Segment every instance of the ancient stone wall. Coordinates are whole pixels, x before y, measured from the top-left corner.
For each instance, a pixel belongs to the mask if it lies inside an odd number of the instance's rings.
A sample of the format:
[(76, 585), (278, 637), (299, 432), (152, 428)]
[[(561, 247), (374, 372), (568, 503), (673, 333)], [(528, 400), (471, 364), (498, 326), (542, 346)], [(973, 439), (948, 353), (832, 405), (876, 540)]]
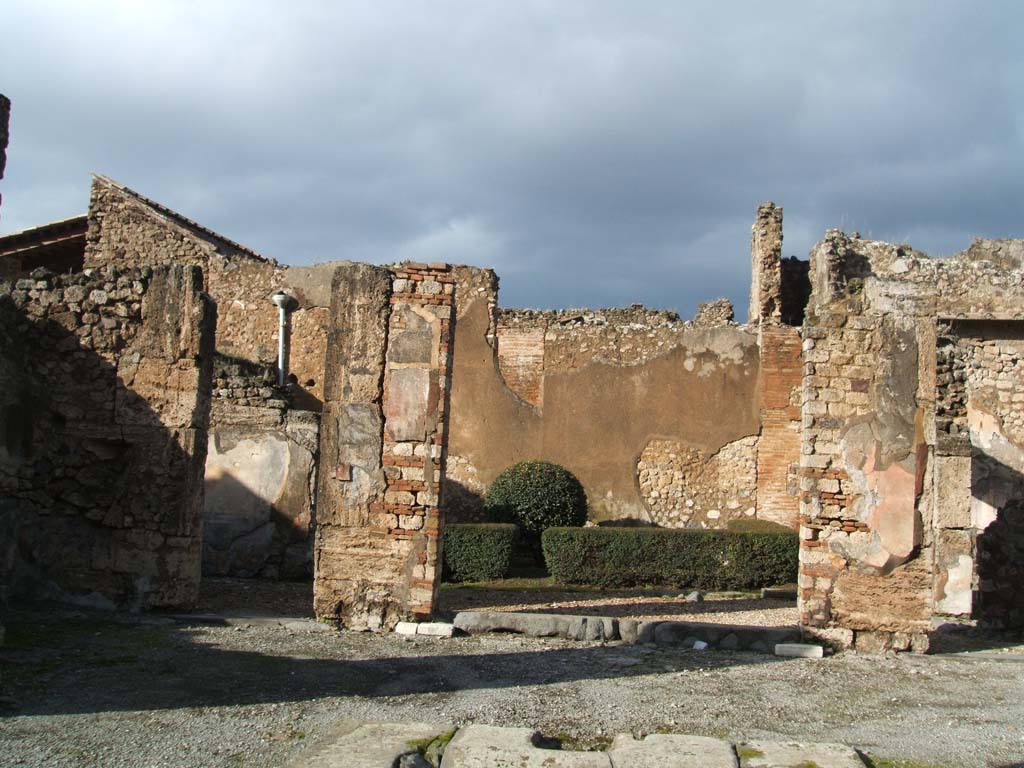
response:
[(772, 201), (758, 206), (752, 230), (751, 253), (751, 290), (748, 322), (754, 324), (762, 322), (780, 322), (782, 317), (782, 270), (783, 210)]
[[(312, 527), (315, 514), (316, 458), (330, 297), (330, 282), (335, 264), (287, 268), (227, 239), (109, 179), (96, 176), (92, 188), (85, 253), (85, 266), (187, 263), (202, 268), (205, 288), (218, 305), (217, 352), (222, 362), (214, 391), (207, 470), (205, 572), (209, 575), (302, 577), (312, 575)], [(285, 392), (276, 387), (278, 313), (269, 296), (282, 289), (297, 301), (288, 318), (290, 384)]]
[(351, 263), (337, 268), (333, 282), (321, 444), (315, 551), (314, 605), (318, 616), (334, 619), (351, 628), (389, 628), (401, 619), (429, 617), (435, 608), (440, 576), (440, 531), (439, 490), (444, 477), (448, 424), (452, 331), (456, 286), (464, 282), (446, 265), (402, 264), (392, 269)]
[[(997, 345), (983, 327), (968, 352), (950, 352), (963, 344), (938, 340), (945, 321), (1020, 321), (1024, 278), (1018, 264), (990, 260), (977, 250), (946, 260), (932, 260), (910, 248), (852, 238), (832, 230), (812, 253), (811, 274), (814, 290), (803, 330), (804, 362), (801, 475), (802, 544), (800, 586), (801, 619), (803, 624), (863, 649), (926, 647), (928, 632), (941, 615), (968, 616), (976, 572), (973, 538), (980, 533), (980, 522), (965, 517), (988, 492), (979, 474), (993, 450), (986, 431), (998, 430), (1004, 439), (1016, 417), (998, 409), (1016, 410), (1011, 393), (1023, 383), (1014, 359), (1016, 340)], [(953, 411), (962, 403), (972, 403), (962, 415)], [(989, 419), (971, 413), (990, 412)]]
[(593, 520), (628, 520), (672, 526), (723, 526), (733, 517), (753, 516), (756, 511), (756, 454), (758, 439), (758, 354), (756, 330), (730, 324), (731, 307), (717, 302), (700, 314), (701, 324), (684, 321), (675, 313), (635, 307), (609, 310), (498, 310), (495, 333), (492, 311), (496, 300), (492, 285), (479, 285), (458, 307), (460, 329), (456, 342), (452, 397), (452, 430), (444, 506), (450, 519), (479, 519), (481, 494), (502, 469), (518, 461), (535, 457), (560, 463), (579, 477), (587, 493)]
[(218, 356), (215, 362), (210, 437), (205, 476), (204, 546), (203, 575), (299, 579), (312, 578), (312, 530), (315, 506), (316, 464), (319, 439), (319, 413), (290, 408), (290, 393), (286, 387), (277, 387), (277, 373), (274, 367)]
[(39, 269), (32, 277), (3, 285), (0, 295), (0, 494), (0, 527), (10, 534), (0, 555), (0, 585), (12, 595), (59, 599), (99, 607), (187, 606), (196, 599), (200, 574), (202, 489), (216, 308), (201, 292), (201, 272), (185, 265), (154, 268), (110, 267), (60, 277)]

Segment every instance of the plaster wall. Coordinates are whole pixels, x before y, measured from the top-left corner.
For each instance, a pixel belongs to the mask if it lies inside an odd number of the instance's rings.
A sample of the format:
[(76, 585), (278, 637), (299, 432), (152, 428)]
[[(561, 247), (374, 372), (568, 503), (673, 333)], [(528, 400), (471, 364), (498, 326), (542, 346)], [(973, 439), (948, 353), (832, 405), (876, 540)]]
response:
[[(450, 443), (448, 508), (453, 514), (472, 518), (479, 493), (507, 466), (529, 457), (549, 460), (568, 467), (584, 483), (594, 520), (634, 520), (672, 524), (667, 508), (642, 487), (640, 472), (654, 470), (662, 476), (685, 474), (691, 484), (674, 506), (683, 511), (673, 524), (720, 525), (732, 516), (747, 514), (755, 505), (756, 474), (730, 462), (704, 472), (721, 451), (752, 450), (758, 434), (758, 351), (756, 330), (728, 324), (699, 329), (673, 315), (641, 309), (555, 312), (507, 311), (492, 315), (493, 297), (479, 294), (460, 306), (452, 394), (453, 421)], [(698, 471), (656, 466), (669, 460), (667, 442), (702, 468)], [(514, 355), (502, 354), (502, 344), (512, 336), (517, 342)], [(497, 351), (491, 332), (496, 325)]]

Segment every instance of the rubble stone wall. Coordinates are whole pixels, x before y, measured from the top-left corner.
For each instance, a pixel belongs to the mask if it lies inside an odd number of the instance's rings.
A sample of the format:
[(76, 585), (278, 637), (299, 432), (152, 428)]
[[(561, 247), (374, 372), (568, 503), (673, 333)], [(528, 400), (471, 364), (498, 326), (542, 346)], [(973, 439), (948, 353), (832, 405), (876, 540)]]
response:
[(216, 309), (201, 292), (201, 271), (179, 265), (154, 268), (111, 267), (58, 277), (39, 269), (32, 277), (5, 284), (0, 295), (0, 494), (0, 527), (11, 536), (0, 537), (0, 586), (10, 595), (58, 599), (95, 607), (189, 606), (196, 599), (199, 586), (204, 468)]
[(269, 297), (280, 289), (297, 299), (297, 308), (290, 316), (290, 369), (303, 393), (294, 406), (317, 411), (322, 394), (323, 367), (330, 299), (330, 282), (336, 262), (306, 267), (285, 267), (212, 232), (109, 179), (96, 176), (92, 187), (86, 243), (85, 266), (153, 266), (166, 263), (188, 263), (203, 269), (205, 289), (218, 305), (217, 352), (227, 356), (271, 365), (277, 361), (278, 312)]
[(355, 264), (338, 267), (334, 276), (321, 442), (315, 556), (314, 606), (318, 616), (337, 620), (351, 628), (389, 628), (402, 619), (430, 617), (436, 606), (441, 567), (439, 494), (445, 468), (455, 293), (460, 280), (447, 265), (409, 264), (391, 269)]
[[(811, 254), (811, 274), (814, 290), (803, 329), (804, 373), (802, 405), (800, 606), (802, 623), (823, 635), (865, 650), (925, 648), (929, 631), (940, 616), (970, 614), (970, 594), (976, 575), (972, 542), (977, 522), (964, 517), (984, 491), (979, 475), (986, 430), (1015, 421), (1013, 414), (983, 418), (986, 393), (1011, 393), (1023, 383), (1010, 351), (1017, 342), (994, 343), (983, 329), (970, 355), (949, 353), (950, 341), (938, 341), (943, 320), (1020, 321), (1024, 282), (1020, 265), (988, 258), (991, 251), (980, 247), (947, 260), (933, 260), (907, 247), (866, 241), (831, 230)], [(979, 382), (963, 386), (967, 414), (950, 416), (958, 396), (948, 386), (960, 377)], [(979, 354), (994, 360), (966, 374)], [(1000, 407), (1020, 408), (1006, 394)]]
[[(187, 263), (202, 268), (205, 289), (218, 305), (217, 358), (230, 364), (220, 369), (214, 392), (207, 471), (206, 545), (204, 549), (204, 571), (209, 575), (254, 576), (296, 578), (311, 575), (318, 417), (322, 396), (331, 278), (336, 264), (286, 268), (220, 236), (107, 178), (95, 177), (91, 194), (85, 262), (87, 267)], [(289, 372), (295, 376), (286, 393), (276, 388), (278, 313), (269, 296), (281, 289), (296, 299), (296, 309), (289, 314)]]

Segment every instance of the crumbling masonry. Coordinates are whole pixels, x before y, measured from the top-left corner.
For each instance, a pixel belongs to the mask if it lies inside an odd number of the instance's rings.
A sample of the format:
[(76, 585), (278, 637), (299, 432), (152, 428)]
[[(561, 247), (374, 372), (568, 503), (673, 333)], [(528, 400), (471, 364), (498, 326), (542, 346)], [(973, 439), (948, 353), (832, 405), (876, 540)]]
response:
[[(934, 260), (911, 249), (829, 232), (806, 262), (782, 256), (782, 208), (761, 205), (752, 231), (752, 282), (747, 324), (736, 324), (728, 301), (703, 303), (693, 321), (646, 308), (543, 311), (499, 308), (496, 275), (487, 269), (436, 264), (366, 265), (339, 261), (302, 268), (280, 265), (105, 177), (95, 177), (87, 214), (0, 238), (0, 420), (0, 604), (9, 597), (43, 596), (87, 604), (138, 608), (188, 605), (195, 599), (201, 574), (313, 579), (316, 614), (353, 627), (376, 629), (432, 614), (436, 606), (443, 521), (479, 519), (481, 494), (498, 473), (517, 460), (542, 457), (565, 465), (583, 481), (594, 522), (716, 528), (750, 517), (800, 529), (800, 619), (808, 635), (864, 650), (926, 648), (929, 633), (944, 623), (971, 620), (1020, 629), (1024, 610), (1016, 585), (1024, 571), (1024, 341), (1022, 241), (981, 241), (949, 260)], [(286, 323), (291, 361), (285, 386), (278, 382), (276, 290), (293, 297)]]

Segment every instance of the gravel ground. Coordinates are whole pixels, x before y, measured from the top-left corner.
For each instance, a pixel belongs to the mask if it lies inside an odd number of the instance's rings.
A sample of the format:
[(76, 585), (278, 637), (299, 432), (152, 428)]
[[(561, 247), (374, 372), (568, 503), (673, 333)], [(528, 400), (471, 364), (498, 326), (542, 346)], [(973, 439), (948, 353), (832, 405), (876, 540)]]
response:
[(570, 740), (573, 748), (601, 746), (614, 733), (680, 732), (734, 739), (796, 739), (847, 742), (876, 756), (911, 758), (932, 766), (1024, 766), (1024, 653), (867, 658), (849, 654), (821, 660), (782, 660), (762, 655), (589, 643), (495, 635), (446, 640), (327, 631), (312, 623), (284, 626), (270, 619), (237, 619), (227, 627), (160, 618), (35, 611), (14, 612), (9, 618), (7, 645), (0, 649), (0, 765), (95, 767), (279, 766), (325, 737), (338, 720), (439, 721), (537, 727), (548, 735)]

